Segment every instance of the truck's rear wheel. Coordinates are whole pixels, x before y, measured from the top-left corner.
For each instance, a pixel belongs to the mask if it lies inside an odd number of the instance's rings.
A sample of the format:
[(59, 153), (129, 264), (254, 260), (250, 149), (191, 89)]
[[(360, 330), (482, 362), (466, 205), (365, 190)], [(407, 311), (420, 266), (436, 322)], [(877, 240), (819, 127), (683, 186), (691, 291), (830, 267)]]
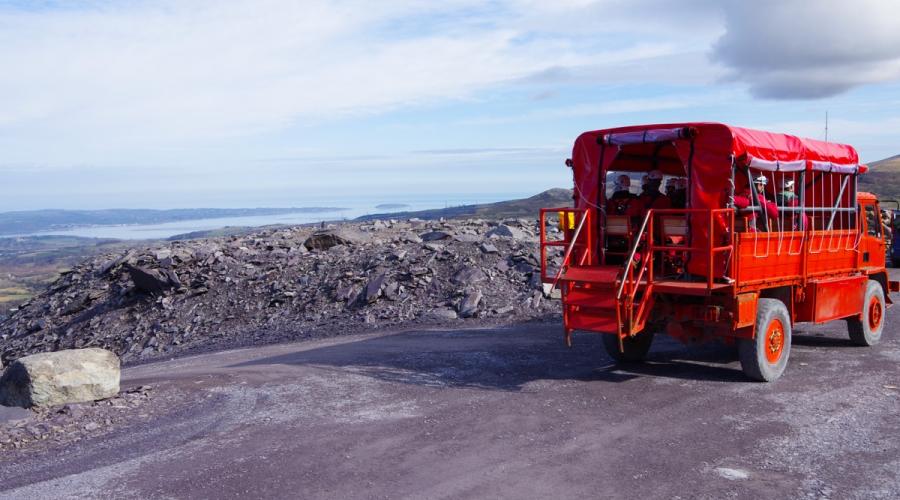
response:
[(864, 301), (864, 307), (861, 318), (851, 318), (847, 320), (849, 335), (852, 342), (861, 346), (872, 346), (880, 341), (884, 326), (885, 302), (884, 292), (881, 284), (873, 280), (868, 280)]
[(631, 363), (640, 362), (645, 359), (653, 340), (654, 333), (649, 331), (644, 331), (632, 337), (626, 337), (623, 341), (623, 350), (620, 352), (619, 345), (618, 336), (614, 334), (603, 334), (603, 344), (606, 351), (616, 362), (625, 363)]
[(770, 382), (779, 378), (785, 370), (790, 353), (791, 341), (791, 323), (787, 308), (780, 300), (768, 298), (758, 299), (755, 339), (742, 339), (739, 344), (739, 354), (743, 372), (749, 377), (755, 380)]

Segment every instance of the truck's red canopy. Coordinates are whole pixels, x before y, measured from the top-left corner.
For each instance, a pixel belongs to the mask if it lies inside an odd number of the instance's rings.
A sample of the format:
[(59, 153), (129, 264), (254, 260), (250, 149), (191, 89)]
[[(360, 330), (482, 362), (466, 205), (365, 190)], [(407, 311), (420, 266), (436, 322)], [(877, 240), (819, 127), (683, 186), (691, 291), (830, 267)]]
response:
[[(819, 170), (842, 172), (864, 172), (866, 167), (858, 165), (858, 154), (851, 146), (713, 123), (678, 123), (633, 126), (585, 132), (575, 141), (572, 158), (576, 208), (596, 207), (601, 180), (611, 171), (645, 171), (656, 168), (669, 175), (688, 176), (690, 208), (725, 208), (728, 200), (733, 157), (739, 164), (773, 171), (796, 172), (800, 170)], [(691, 238), (696, 246), (705, 245), (708, 240), (708, 224), (699, 218), (691, 221)], [(706, 263), (698, 260), (690, 263), (690, 270), (698, 275), (708, 272)], [(718, 262), (716, 272), (722, 272)]]
[[(725, 206), (729, 179), (731, 175), (732, 157), (740, 159), (754, 159), (772, 162), (806, 162), (806, 169), (812, 169), (815, 161), (843, 165), (858, 165), (858, 154), (852, 146), (713, 123), (696, 123), (657, 124), (623, 127), (586, 132), (580, 135), (575, 142), (572, 154), (576, 207), (583, 208), (597, 204), (600, 175), (610, 170), (646, 171), (650, 169), (647, 158), (656, 155), (656, 167), (668, 174), (681, 176), (687, 174), (690, 179), (691, 207), (696, 208), (721, 208)], [(692, 137), (678, 138), (672, 141), (654, 142), (652, 132), (679, 129), (692, 130)], [(617, 144), (616, 137), (637, 137), (651, 131), (646, 143)], [(604, 146), (603, 165), (600, 165), (601, 147), (597, 141), (602, 137), (614, 138)], [(690, 164), (691, 172), (683, 171)], [(865, 171), (865, 167), (860, 165), (860, 171)]]

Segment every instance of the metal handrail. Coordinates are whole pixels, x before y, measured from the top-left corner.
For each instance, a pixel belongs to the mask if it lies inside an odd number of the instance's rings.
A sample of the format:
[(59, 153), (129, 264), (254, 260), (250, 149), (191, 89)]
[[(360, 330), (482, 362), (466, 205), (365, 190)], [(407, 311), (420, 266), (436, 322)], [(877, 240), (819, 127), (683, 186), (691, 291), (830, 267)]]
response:
[(617, 292), (617, 300), (621, 299), (627, 276), (633, 264), (633, 260), (641, 241), (641, 239), (645, 231), (649, 221), (653, 213), (653, 209), (649, 209), (636, 236), (634, 243), (626, 261), (626, 267), (624, 268), (622, 281)]
[(578, 240), (581, 231), (588, 216), (589, 209), (585, 209), (583, 214), (570, 243), (565, 253), (562, 261), (553, 282), (551, 289), (552, 290), (556, 288), (571, 256), (571, 253)]

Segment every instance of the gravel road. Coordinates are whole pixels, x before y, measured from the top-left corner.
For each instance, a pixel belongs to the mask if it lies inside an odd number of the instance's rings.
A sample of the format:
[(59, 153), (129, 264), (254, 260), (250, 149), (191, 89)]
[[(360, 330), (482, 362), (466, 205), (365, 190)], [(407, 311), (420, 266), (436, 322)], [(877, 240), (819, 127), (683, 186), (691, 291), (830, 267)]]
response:
[(890, 309), (885, 341), (874, 349), (851, 346), (843, 323), (796, 329), (790, 365), (782, 379), (771, 385), (746, 381), (731, 349), (714, 345), (686, 347), (658, 336), (646, 365), (615, 367), (602, 351), (599, 336), (577, 333), (573, 349), (564, 348), (558, 324), (528, 324), (497, 329), (416, 331), (336, 338), (207, 354), (127, 368), (123, 375), (123, 389), (151, 383), (155, 394), (152, 417), (134, 419), (66, 447), (16, 451), (0, 457), (0, 498), (497, 498), (895, 498), (900, 496), (900, 434), (895, 429), (900, 411), (900, 308)]

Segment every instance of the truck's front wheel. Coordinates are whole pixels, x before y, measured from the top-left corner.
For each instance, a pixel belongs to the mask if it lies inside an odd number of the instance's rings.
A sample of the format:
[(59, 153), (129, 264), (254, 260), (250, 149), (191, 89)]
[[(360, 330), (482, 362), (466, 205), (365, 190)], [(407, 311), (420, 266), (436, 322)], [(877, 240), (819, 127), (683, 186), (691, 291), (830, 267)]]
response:
[(603, 334), (603, 344), (606, 351), (616, 362), (625, 363), (631, 363), (640, 362), (644, 360), (650, 348), (654, 336), (653, 332), (648, 331), (644, 331), (632, 337), (627, 337), (623, 339), (622, 348), (624, 349), (620, 350), (618, 336), (614, 334)]
[(786, 368), (790, 352), (791, 342), (791, 323), (787, 308), (780, 300), (768, 298), (758, 299), (755, 339), (742, 339), (739, 344), (739, 354), (743, 372), (749, 377), (755, 380), (770, 382), (779, 378)]
[(874, 280), (868, 280), (861, 319), (856, 317), (847, 319), (849, 335), (852, 342), (861, 346), (872, 346), (880, 341), (884, 326), (885, 302), (884, 292), (881, 284)]

